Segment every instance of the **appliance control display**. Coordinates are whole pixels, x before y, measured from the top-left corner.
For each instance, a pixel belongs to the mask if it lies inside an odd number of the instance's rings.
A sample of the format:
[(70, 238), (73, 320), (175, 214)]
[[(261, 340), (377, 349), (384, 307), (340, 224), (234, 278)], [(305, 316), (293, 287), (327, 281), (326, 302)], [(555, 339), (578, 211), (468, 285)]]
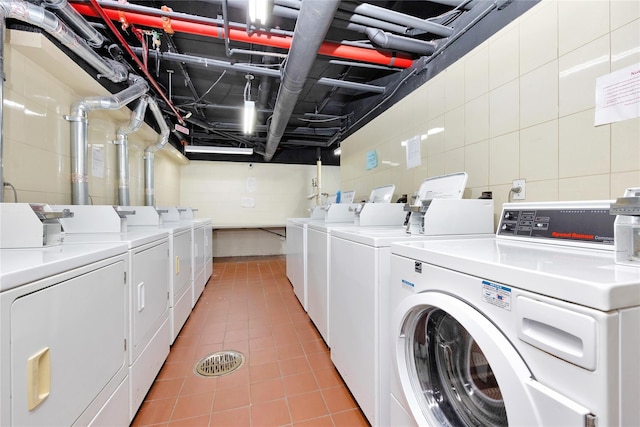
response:
[(512, 236), (559, 240), (566, 240), (595, 243), (606, 245), (614, 245), (614, 226), (615, 216), (611, 215), (608, 209), (598, 209), (582, 208), (577, 209), (507, 209), (503, 211), (497, 234), (503, 236)]

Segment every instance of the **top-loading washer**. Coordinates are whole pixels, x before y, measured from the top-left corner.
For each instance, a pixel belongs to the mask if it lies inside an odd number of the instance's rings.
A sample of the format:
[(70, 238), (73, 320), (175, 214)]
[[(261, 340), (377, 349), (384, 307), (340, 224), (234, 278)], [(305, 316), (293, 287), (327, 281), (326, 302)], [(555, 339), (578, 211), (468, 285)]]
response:
[(337, 222), (323, 221), (310, 221), (307, 226), (307, 311), (321, 336), (329, 347), (331, 346), (331, 334), (329, 320), (329, 312), (330, 296), (329, 281), (332, 270), (330, 236), (335, 230), (365, 227), (389, 226), (394, 225), (399, 226), (403, 224), (405, 216), (402, 205), (389, 203), (395, 190), (394, 184), (375, 188), (371, 191), (368, 203), (360, 204), (333, 204), (327, 213), (329, 218), (332, 209), (339, 208), (350, 221)]
[[(308, 223), (312, 221), (325, 221), (329, 218), (329, 222), (353, 222), (354, 214), (341, 208), (345, 206), (336, 206), (330, 205), (329, 207), (321, 206), (317, 206), (313, 209), (310, 217), (304, 218), (288, 218), (286, 222), (286, 275), (293, 287), (295, 294), (305, 311), (308, 311), (307, 292), (307, 239)], [(337, 203), (344, 205), (348, 208), (355, 196), (355, 191), (347, 191), (342, 194), (341, 200)], [(339, 207), (341, 215), (330, 215), (329, 209), (334, 210)]]
[(126, 275), (128, 269), (127, 246), (121, 243), (109, 243), (85, 245), (61, 245), (61, 226), (48, 215), (56, 213), (47, 206), (46, 218), (41, 224), (28, 203), (6, 204), (0, 206), (0, 342), (0, 426), (59, 425), (129, 425), (129, 398), (127, 308), (128, 297)]
[[(331, 333), (331, 359), (370, 423), (375, 426), (389, 426), (389, 380), (390, 360), (388, 340), (390, 315), (388, 281), (389, 283), (390, 246), (392, 242), (445, 238), (487, 237), (493, 235), (493, 200), (481, 200), (461, 199), (468, 179), (465, 172), (426, 179), (420, 186), (416, 200), (422, 208), (424, 201), (428, 208), (412, 211), (413, 223), (427, 224), (420, 229), (405, 226), (387, 227), (362, 227), (355, 229), (338, 229), (332, 232), (330, 240), (331, 249), (329, 291), (329, 321)], [(460, 212), (464, 213), (464, 221), (455, 221)]]
[(393, 244), (391, 260), (391, 303), (394, 308), (391, 324), (392, 369), (391, 388), (391, 424), (395, 426), (489, 425), (582, 426), (636, 425), (640, 417), (640, 269), (616, 264), (613, 255), (613, 221), (607, 201), (504, 204), (496, 237), (487, 239), (422, 241)]
[(170, 329), (168, 296), (169, 288), (169, 232), (155, 228), (127, 227), (127, 216), (135, 211), (106, 205), (61, 205), (53, 207), (68, 209), (74, 216), (60, 220), (65, 232), (63, 246), (74, 245), (86, 245), (106, 243), (121, 243), (127, 246), (128, 267), (127, 272), (128, 306), (128, 334), (130, 394), (129, 421), (132, 420), (168, 356), (170, 347)]

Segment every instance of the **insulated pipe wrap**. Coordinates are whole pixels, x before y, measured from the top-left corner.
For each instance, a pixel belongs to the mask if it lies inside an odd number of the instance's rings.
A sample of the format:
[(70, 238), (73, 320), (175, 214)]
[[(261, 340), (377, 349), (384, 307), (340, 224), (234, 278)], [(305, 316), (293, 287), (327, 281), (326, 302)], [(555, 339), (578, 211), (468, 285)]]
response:
[(327, 0), (322, 2), (312, 1), (302, 2), (299, 15), (295, 27), (290, 51), (283, 72), (283, 76), (276, 101), (272, 121), (269, 127), (264, 159), (269, 162), (275, 153), (297, 101), (320, 47), (329, 28), (339, 4), (339, 0)]

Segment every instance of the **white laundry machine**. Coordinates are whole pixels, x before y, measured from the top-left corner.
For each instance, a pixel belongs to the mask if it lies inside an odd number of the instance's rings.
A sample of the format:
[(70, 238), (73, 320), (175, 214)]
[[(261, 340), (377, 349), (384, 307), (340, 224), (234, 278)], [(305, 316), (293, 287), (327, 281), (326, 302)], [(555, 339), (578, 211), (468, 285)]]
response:
[(289, 218), (286, 222), (286, 275), (292, 285), (295, 294), (305, 311), (307, 311), (306, 289), (307, 287), (307, 224), (313, 219), (309, 218)]
[(462, 240), (431, 240), (392, 244), (390, 292), (393, 312), (391, 322), (391, 426), (491, 425), (536, 426), (592, 426), (637, 425), (640, 415), (640, 268), (615, 264), (613, 254), (613, 221), (607, 201), (504, 205), (496, 238)]
[(67, 205), (56, 207), (67, 209), (73, 213), (73, 217), (61, 219), (65, 233), (63, 246), (111, 243), (121, 243), (127, 246), (128, 267), (127, 271), (128, 307), (128, 334), (127, 345), (129, 352), (130, 403), (128, 409), (129, 421), (132, 420), (168, 356), (170, 348), (170, 330), (168, 294), (169, 290), (169, 232), (155, 228), (127, 227), (126, 218), (132, 211), (116, 209), (109, 205)]
[[(411, 213), (424, 219), (412, 221), (426, 225), (427, 235), (422, 233), (410, 234), (405, 227), (362, 227), (355, 229), (338, 229), (331, 233), (330, 242), (331, 249), (329, 291), (329, 328), (331, 332), (331, 359), (370, 423), (375, 426), (389, 426), (389, 378), (390, 374), (389, 329), (390, 314), (389, 293), (390, 246), (392, 242), (447, 238), (485, 237), (494, 235), (493, 200), (479, 200), (461, 199), (466, 183), (466, 174), (462, 173), (430, 178), (424, 181), (418, 192), (420, 200), (426, 200), (427, 194), (442, 199), (432, 201), (426, 211)], [(455, 222), (456, 212), (464, 212), (464, 222)], [(447, 206), (443, 209), (438, 202), (444, 202)]]
[[(129, 397), (127, 309), (128, 295), (125, 275), (128, 268), (127, 245), (120, 244), (60, 245), (60, 227), (50, 235), (48, 230), (56, 226), (57, 219), (28, 220), (33, 213), (29, 204), (0, 204), (0, 340), (0, 426), (77, 425), (86, 426), (129, 425)], [(39, 235), (38, 241), (29, 241), (29, 237)], [(11, 239), (13, 233), (23, 238)]]
[(192, 292), (192, 301), (191, 308), (193, 308), (204, 290), (205, 286), (212, 274), (213, 261), (212, 256), (212, 221), (208, 218), (196, 218), (195, 213), (197, 209), (186, 207), (178, 207), (177, 210), (181, 220), (191, 224), (192, 258), (191, 274)]
[(180, 214), (176, 207), (129, 206), (121, 208), (132, 210), (132, 213), (127, 215), (128, 230), (143, 229), (159, 229), (169, 233), (169, 308), (170, 344), (174, 342), (192, 310), (193, 294), (192, 274), (193, 256), (192, 225), (190, 221), (180, 220)]
[(295, 295), (306, 312), (308, 310), (307, 291), (307, 227), (309, 222), (313, 221), (344, 222), (352, 223), (355, 215), (354, 211), (349, 211), (355, 195), (355, 191), (346, 191), (343, 194), (339, 203), (327, 206), (315, 206), (310, 217), (306, 218), (288, 218), (286, 222), (286, 275), (293, 287)]

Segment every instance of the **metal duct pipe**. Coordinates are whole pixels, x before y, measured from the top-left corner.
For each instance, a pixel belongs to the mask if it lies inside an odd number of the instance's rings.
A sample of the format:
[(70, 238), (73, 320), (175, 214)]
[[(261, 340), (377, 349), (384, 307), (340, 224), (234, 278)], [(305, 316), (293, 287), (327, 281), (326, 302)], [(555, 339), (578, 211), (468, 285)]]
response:
[(148, 103), (148, 96), (144, 95), (141, 98), (136, 108), (131, 114), (131, 121), (126, 125), (121, 127), (117, 130), (115, 143), (117, 146), (117, 152), (118, 168), (117, 172), (118, 178), (118, 204), (122, 206), (126, 206), (130, 205), (129, 174), (128, 135), (138, 130), (144, 122), (144, 118)]
[(332, 21), (339, 4), (340, 0), (327, 0), (320, 2), (303, 2), (301, 7), (299, 16), (295, 26), (293, 40), (289, 54), (283, 72), (283, 76), (274, 108), (274, 112), (269, 129), (264, 158), (266, 161), (270, 161), (274, 154), (284, 133), (286, 126), (296, 104), (300, 93)]
[(379, 29), (367, 28), (366, 33), (367, 36), (374, 45), (387, 49), (395, 49), (415, 53), (424, 56), (432, 55), (436, 48), (435, 43), (400, 36), (385, 32)]
[(388, 21), (400, 25), (425, 31), (443, 37), (450, 37), (453, 33), (453, 29), (449, 27), (426, 20), (370, 4), (365, 3), (357, 4), (343, 2), (341, 8), (353, 13), (371, 17), (378, 19)]
[(11, 18), (31, 24), (43, 29), (55, 38), (62, 44), (78, 55), (83, 59), (99, 73), (99, 77), (105, 77), (114, 82), (122, 82), (127, 80), (128, 73), (126, 66), (116, 61), (102, 57), (92, 50), (84, 40), (69, 30), (69, 28), (54, 14), (41, 7), (22, 0), (0, 0), (0, 9), (5, 18)]
[[(352, 46), (333, 42), (323, 42), (317, 52), (322, 55), (392, 66), (399, 68), (409, 68), (413, 63), (413, 58), (408, 55), (395, 52), (381, 51), (365, 47)], [(129, 23), (160, 29), (164, 28), (162, 16), (176, 16), (153, 8), (145, 8), (145, 13), (138, 13), (126, 12), (123, 6), (115, 2), (102, 2), (106, 16), (113, 21), (119, 21), (121, 12)], [(229, 40), (284, 49), (290, 49), (292, 44), (292, 37), (268, 32), (254, 31), (248, 34), (247, 29), (229, 28)], [(195, 16), (191, 20), (171, 17), (171, 26), (174, 31), (221, 39), (224, 35), (222, 28), (211, 23), (203, 23), (195, 22)], [(90, 6), (78, 3), (72, 5), (80, 14), (88, 16), (96, 16), (96, 13)], [(309, 28), (313, 28), (313, 22)]]
[(149, 89), (145, 80), (139, 76), (131, 75), (129, 80), (132, 85), (117, 94), (111, 96), (93, 97), (85, 98), (72, 104), (70, 115), (64, 118), (71, 122), (71, 171), (72, 193), (72, 205), (87, 205), (89, 200), (88, 186), (88, 112), (94, 110), (117, 110), (141, 96)]
[(170, 133), (170, 130), (156, 101), (149, 97), (148, 102), (155, 119), (160, 128), (158, 143), (150, 145), (145, 149), (144, 158), (145, 180), (145, 206), (155, 206), (154, 181), (154, 153), (164, 147), (168, 141)]
[[(219, 69), (252, 74), (257, 75), (281, 78), (281, 72), (277, 70), (240, 63), (235, 63), (209, 58), (200, 57), (169, 52), (159, 52), (155, 50), (149, 50), (148, 54), (150, 58), (157, 58), (158, 56), (163, 60), (181, 62), (188, 64), (207, 68), (211, 67)], [(376, 93), (384, 93), (386, 89), (385, 87), (330, 78), (319, 78), (317, 84)], [(138, 55), (142, 55), (143, 49), (132, 46), (132, 51)]]
[(73, 8), (69, 4), (66, 0), (44, 0), (44, 3), (47, 8), (56, 10), (58, 15), (69, 25), (70, 25), (94, 48), (98, 48), (102, 46), (105, 40), (103, 36), (93, 27)]

